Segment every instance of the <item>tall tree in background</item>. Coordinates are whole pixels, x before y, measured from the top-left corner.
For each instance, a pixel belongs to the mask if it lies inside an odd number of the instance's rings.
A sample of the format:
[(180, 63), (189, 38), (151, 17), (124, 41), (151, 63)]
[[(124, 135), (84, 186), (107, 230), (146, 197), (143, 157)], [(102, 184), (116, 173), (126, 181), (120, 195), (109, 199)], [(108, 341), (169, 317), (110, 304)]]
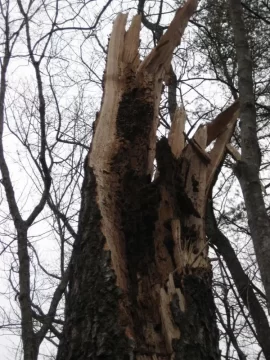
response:
[[(238, 128), (234, 135), (234, 145), (242, 150), (242, 155), (230, 147), (228, 149), (238, 165), (232, 167), (229, 163), (229, 168), (233, 169), (239, 179), (240, 173), (242, 177), (241, 185), (246, 198), (245, 205), (249, 202), (248, 216), (251, 234), (247, 233), (252, 238), (260, 265), (265, 273), (265, 282), (269, 273), (264, 271), (269, 265), (267, 258), (267, 249), (270, 243), (266, 234), (263, 247), (262, 245), (263, 237), (257, 236), (260, 231), (267, 232), (269, 220), (264, 202), (268, 203), (267, 193), (259, 177), (260, 166), (262, 171), (268, 167), (268, 147), (266, 142), (269, 124), (267, 118), (269, 111), (266, 100), (269, 88), (267, 79), (263, 77), (265, 65), (268, 61), (269, 53), (267, 49), (268, 39), (267, 35), (269, 24), (267, 17), (267, 3), (250, 1), (241, 2), (216, 2), (208, 0), (205, 7), (206, 12), (195, 24), (199, 29), (196, 49), (208, 54), (209, 67), (214, 79), (228, 89), (234, 98), (240, 96), (241, 110), (240, 116), (241, 120), (241, 128)], [(220, 230), (214, 219), (213, 209), (209, 206), (208, 212), (207, 233), (212, 240), (213, 245), (217, 247), (218, 251), (223, 257), (226, 263), (245, 306), (253, 320), (257, 338), (266, 358), (270, 357), (270, 349), (267, 339), (270, 335), (270, 330), (265, 311), (260, 302), (265, 302), (266, 297), (258, 298), (258, 291), (245, 272), (229, 240)], [(248, 146), (253, 158), (255, 158), (257, 171), (253, 166), (253, 179), (246, 180), (250, 172), (237, 171), (240, 165), (245, 166), (244, 154)], [(229, 214), (220, 214), (219, 221), (224, 217), (227, 223), (232, 218), (230, 225), (238, 227), (243, 221), (244, 207)], [(254, 206), (256, 202), (252, 200), (253, 196), (260, 199), (260, 206)], [(252, 121), (252, 127), (245, 119), (246, 113)], [(247, 100), (249, 98), (252, 111), (248, 111)], [(264, 226), (259, 225), (262, 218), (264, 219)], [(268, 177), (266, 175), (265, 180), (267, 188)], [(230, 333), (230, 325), (225, 329)], [(258, 138), (262, 146), (260, 151)], [(252, 138), (252, 142), (247, 135), (248, 133)], [(243, 354), (237, 351), (240, 358)], [(234, 36), (236, 45), (234, 47)], [(238, 68), (238, 79), (236, 72)], [(264, 190), (264, 201), (262, 192)], [(238, 238), (239, 243), (242, 241)]]
[(255, 101), (252, 60), (243, 19), (242, 5), (240, 0), (230, 1), (232, 24), (234, 34), (238, 68), (238, 75), (240, 106), (241, 132), (241, 158), (237, 163), (235, 170), (240, 183), (245, 201), (251, 234), (253, 241), (258, 263), (260, 270), (263, 284), (265, 289), (269, 308), (270, 300), (270, 221), (265, 207), (259, 175), (259, 171), (261, 164), (261, 152), (258, 141), (257, 130)]

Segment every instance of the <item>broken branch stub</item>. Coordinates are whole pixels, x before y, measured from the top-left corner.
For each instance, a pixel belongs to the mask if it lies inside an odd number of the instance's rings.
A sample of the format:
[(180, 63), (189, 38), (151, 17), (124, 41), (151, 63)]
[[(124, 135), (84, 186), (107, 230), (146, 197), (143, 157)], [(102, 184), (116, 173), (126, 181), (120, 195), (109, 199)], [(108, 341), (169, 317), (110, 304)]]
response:
[[(216, 171), (224, 157), (226, 152), (226, 145), (228, 144), (233, 133), (238, 114), (239, 104), (240, 103), (236, 102), (220, 114), (209, 124), (199, 127), (192, 139), (187, 139), (188, 143), (179, 157), (182, 182), (184, 178), (183, 192), (186, 194), (186, 203), (191, 202), (193, 210), (190, 212), (190, 216), (180, 217), (181, 221), (181, 227), (187, 230), (181, 234), (181, 249), (187, 249), (181, 252), (183, 258), (180, 262), (184, 264), (188, 264), (193, 268), (200, 268), (211, 269), (210, 264), (207, 258), (208, 249), (205, 232), (205, 212), (209, 191), (212, 187)], [(206, 152), (206, 148), (214, 139), (216, 141), (210, 153)], [(174, 147), (170, 141), (172, 153), (175, 153)]]
[(234, 103), (218, 115), (213, 121), (206, 125), (207, 127), (207, 145), (208, 145), (213, 141), (225, 130), (227, 125), (231, 122), (232, 118), (234, 115), (239, 109), (240, 105), (239, 100), (236, 100)]
[(176, 158), (179, 158), (185, 145), (185, 141), (184, 132), (185, 128), (186, 116), (185, 110), (183, 106), (179, 107), (181, 108), (177, 107), (176, 109), (170, 131), (168, 137), (169, 144), (171, 148), (171, 150), (173, 154)]

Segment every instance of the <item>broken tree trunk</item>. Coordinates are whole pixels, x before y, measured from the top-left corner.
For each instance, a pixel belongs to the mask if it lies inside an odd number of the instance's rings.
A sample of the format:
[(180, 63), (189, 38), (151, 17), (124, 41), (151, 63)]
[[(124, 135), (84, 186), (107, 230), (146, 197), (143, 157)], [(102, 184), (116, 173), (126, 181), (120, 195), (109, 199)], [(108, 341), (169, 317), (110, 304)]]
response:
[[(138, 49), (139, 45), (140, 15), (134, 18), (129, 30), (125, 31), (127, 15), (120, 14), (115, 21), (110, 41), (104, 83), (104, 94), (89, 155), (85, 164), (85, 177), (82, 189), (82, 201), (78, 237), (74, 245), (71, 275), (63, 336), (57, 356), (57, 360), (110, 359), (135, 359), (140, 360), (161, 359), (206, 360), (220, 358), (214, 304), (211, 289), (212, 271), (207, 255), (207, 243), (205, 233), (205, 207), (209, 183), (230, 138), (235, 120), (234, 112), (224, 114), (214, 123), (219, 129), (211, 129), (210, 133), (219, 136), (210, 155), (205, 150), (208, 140), (208, 126), (200, 127), (193, 138), (187, 144), (183, 135), (185, 114), (183, 109), (177, 109), (169, 138), (156, 141), (156, 133), (158, 125), (158, 111), (163, 83), (170, 66), (173, 50), (178, 44), (189, 19), (197, 7), (197, 0), (188, 0), (186, 4), (176, 12), (175, 18), (155, 49), (140, 63)], [(156, 158), (157, 168), (155, 177), (153, 167)]]

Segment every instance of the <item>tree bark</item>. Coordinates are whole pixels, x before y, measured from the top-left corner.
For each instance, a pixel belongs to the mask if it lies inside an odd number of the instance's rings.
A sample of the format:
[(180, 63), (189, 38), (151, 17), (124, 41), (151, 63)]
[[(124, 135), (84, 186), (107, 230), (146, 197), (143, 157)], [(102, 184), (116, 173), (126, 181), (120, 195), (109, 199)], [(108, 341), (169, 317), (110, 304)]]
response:
[[(214, 125), (221, 128), (216, 133), (220, 135), (212, 152), (208, 155), (205, 150), (208, 140), (207, 126), (200, 127), (193, 138), (186, 145), (183, 133), (185, 114), (177, 108), (169, 139), (163, 138), (156, 143), (156, 134), (158, 123), (158, 111), (163, 81), (169, 72), (173, 50), (179, 43), (184, 30), (197, 5), (197, 1), (189, 0), (176, 14), (170, 26), (157, 45), (144, 61), (140, 64), (138, 51), (140, 26), (140, 15), (134, 18), (129, 30), (125, 31), (126, 16), (120, 14), (115, 22), (110, 41), (104, 83), (104, 95), (92, 142), (91, 149), (85, 163), (85, 177), (82, 189), (82, 200), (78, 235), (74, 247), (64, 330), (56, 360), (110, 359), (165, 360), (170, 359), (193, 360), (220, 359), (214, 302), (211, 289), (212, 283), (212, 269), (208, 258), (204, 219), (207, 194), (215, 169), (230, 137), (235, 122), (234, 113), (220, 119)], [(153, 173), (154, 158), (157, 163), (155, 177)]]
[(234, 34), (238, 65), (238, 76), (240, 103), (241, 137), (241, 160), (237, 162), (235, 169), (236, 176), (237, 176), (241, 186), (246, 206), (249, 225), (263, 284), (265, 289), (269, 308), (270, 297), (270, 221), (265, 208), (259, 176), (261, 157), (257, 135), (256, 120), (255, 98), (253, 89), (252, 66), (252, 62), (243, 19), (241, 0), (230, 0), (231, 16)]

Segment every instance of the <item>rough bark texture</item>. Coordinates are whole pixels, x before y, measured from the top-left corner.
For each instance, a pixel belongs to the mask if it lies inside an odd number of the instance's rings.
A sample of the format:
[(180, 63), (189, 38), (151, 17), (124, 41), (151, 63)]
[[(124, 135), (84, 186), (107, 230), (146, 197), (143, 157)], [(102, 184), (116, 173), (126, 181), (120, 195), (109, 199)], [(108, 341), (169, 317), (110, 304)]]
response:
[(238, 65), (238, 76), (240, 103), (241, 135), (241, 151), (242, 149), (241, 159), (236, 166), (235, 171), (240, 183), (245, 201), (250, 229), (258, 263), (269, 306), (270, 296), (270, 221), (265, 208), (259, 176), (259, 172), (261, 157), (257, 136), (255, 100), (253, 88), (252, 69), (252, 62), (243, 19), (241, 0), (230, 0), (231, 13), (232, 23), (234, 34)]
[[(158, 124), (158, 110), (163, 82), (169, 69), (173, 49), (177, 46), (189, 18), (197, 7), (197, 1), (189, 0), (177, 13), (167, 32), (162, 36), (158, 45), (140, 65), (138, 53), (140, 16), (134, 18), (129, 30), (125, 31), (126, 16), (120, 14), (116, 20), (110, 41), (105, 77), (103, 102), (96, 126), (90, 152), (85, 164), (85, 178), (82, 190), (82, 203), (78, 238), (75, 242), (63, 338), (60, 345), (57, 360), (109, 359), (166, 360), (170, 359), (193, 360), (215, 360), (220, 358), (214, 304), (211, 290), (212, 272), (208, 258), (204, 219), (207, 193), (214, 169), (224, 151), (232, 130), (233, 116), (226, 117), (226, 121), (216, 121), (220, 134), (214, 154), (207, 154), (205, 150), (207, 142), (207, 127), (201, 127), (187, 145), (182, 134), (185, 117), (184, 111), (177, 108), (169, 139), (163, 138), (156, 143), (156, 132)], [(152, 170), (155, 157), (157, 164), (155, 177)]]
[(20, 265), (19, 270), (20, 291), (19, 295), (19, 299), (21, 311), (22, 336), (24, 347), (24, 360), (36, 360), (38, 355), (38, 345), (36, 341), (34, 332), (33, 327), (33, 323), (31, 305), (31, 297), (30, 274), (30, 260), (27, 247), (27, 227), (22, 225), (17, 229), (18, 239), (18, 256)]

